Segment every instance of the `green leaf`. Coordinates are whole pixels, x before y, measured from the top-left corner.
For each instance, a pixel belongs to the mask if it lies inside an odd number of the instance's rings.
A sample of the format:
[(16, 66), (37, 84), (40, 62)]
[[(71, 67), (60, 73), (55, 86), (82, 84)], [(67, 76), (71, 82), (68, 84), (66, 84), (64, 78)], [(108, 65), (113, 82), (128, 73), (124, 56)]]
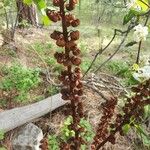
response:
[(49, 18), (45, 15), (46, 16), (42, 16), (42, 21), (45, 26), (51, 25), (50, 24), (51, 22)]
[(142, 0), (137, 0), (136, 4), (137, 2), (137, 6), (138, 5), (141, 7), (142, 11), (147, 11), (148, 9), (148, 5), (149, 5), (147, 0), (144, 0), (140, 1)]
[(24, 3), (28, 5), (31, 5), (33, 1), (31, 0), (23, 0)]
[(4, 138), (4, 134), (6, 134), (2, 131), (0, 131), (0, 140), (3, 140)]
[(125, 135), (126, 134), (129, 132), (129, 131), (131, 127), (129, 124), (127, 124), (123, 126), (122, 129)]
[(127, 24), (134, 16), (135, 18), (135, 14), (134, 11), (130, 10), (128, 14), (124, 16), (123, 23), (123, 25)]
[(147, 118), (150, 116), (150, 105), (148, 105), (144, 107), (144, 117)]
[(145, 130), (146, 129), (142, 129), (144, 128), (140, 125), (135, 125), (137, 132), (139, 135), (139, 137), (140, 135), (144, 145), (149, 146), (150, 146), (150, 138), (147, 134)]
[(34, 0), (34, 1), (37, 6), (39, 10), (45, 9), (47, 6), (45, 0)]
[(7, 150), (5, 148), (1, 147), (0, 146), (0, 150)]
[(138, 43), (134, 41), (131, 42), (127, 43), (125, 46), (125, 47), (129, 47), (134, 45)]
[(85, 145), (81, 145), (81, 150), (86, 150), (87, 146)]

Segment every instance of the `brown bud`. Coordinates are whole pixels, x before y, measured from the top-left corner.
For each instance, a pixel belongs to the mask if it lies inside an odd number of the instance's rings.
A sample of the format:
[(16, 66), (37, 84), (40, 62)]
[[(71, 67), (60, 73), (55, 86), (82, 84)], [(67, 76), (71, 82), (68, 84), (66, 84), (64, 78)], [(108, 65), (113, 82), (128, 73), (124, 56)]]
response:
[(61, 75), (59, 75), (58, 78), (60, 81), (64, 81), (65, 79), (65, 77)]
[(60, 0), (53, 0), (53, 5), (59, 7), (60, 5)]
[(62, 37), (60, 40), (59, 38), (56, 42), (56, 45), (60, 47), (64, 47), (65, 45), (65, 41)]
[(76, 19), (72, 21), (71, 24), (73, 27), (78, 27), (76, 26), (80, 25), (80, 20), (78, 19)]
[(73, 55), (77, 56), (80, 55), (81, 52), (80, 49), (77, 49), (72, 52), (73, 54)]
[(77, 66), (81, 64), (81, 59), (77, 57), (73, 57), (72, 56), (71, 61), (74, 65), (78, 65)]
[(74, 10), (75, 6), (76, 5), (72, 5), (68, 4), (67, 3), (66, 8), (69, 12), (70, 11)]
[(83, 94), (83, 90), (79, 90), (78, 93), (79, 96), (82, 96)]
[(76, 73), (76, 75), (75, 75), (77, 80), (81, 79), (83, 76), (81, 72), (80, 73)]
[(81, 73), (81, 71), (80, 67), (77, 67), (74, 69), (75, 73)]
[(58, 31), (54, 31), (50, 36), (52, 39), (57, 40), (58, 40), (58, 39), (63, 37), (62, 33)]
[(70, 34), (71, 40), (78, 40), (80, 35), (80, 32), (78, 31), (72, 31)]
[(60, 20), (61, 18), (60, 14), (57, 12), (55, 12), (49, 9), (48, 10), (47, 8), (46, 13), (48, 17), (51, 21), (56, 22)]
[(78, 89), (81, 89), (83, 86), (82, 82), (79, 82), (77, 86)]
[(63, 64), (65, 66), (70, 66), (71, 65), (71, 61), (68, 59), (64, 61)]
[(62, 96), (63, 101), (64, 100), (69, 100), (69, 96), (64, 94)]
[(77, 45), (74, 41), (70, 41), (68, 42), (67, 42), (65, 46), (66, 46), (66, 49), (71, 50), (73, 50), (71, 49), (77, 46)]

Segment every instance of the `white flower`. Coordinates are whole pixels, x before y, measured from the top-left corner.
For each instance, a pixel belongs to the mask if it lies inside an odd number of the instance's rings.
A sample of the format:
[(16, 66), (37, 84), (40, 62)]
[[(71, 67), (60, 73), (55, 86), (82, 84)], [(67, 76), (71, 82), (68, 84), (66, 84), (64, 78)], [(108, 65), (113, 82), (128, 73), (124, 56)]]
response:
[(132, 9), (131, 8), (136, 6), (136, 0), (129, 0), (129, 3), (128, 1), (126, 5), (128, 9)]
[(145, 80), (146, 80), (150, 79), (150, 66), (145, 66), (141, 68), (137, 71), (138, 72), (133, 73), (133, 77), (137, 80), (141, 82)]
[(138, 5), (137, 0), (129, 0), (126, 5), (127, 8), (130, 9), (134, 9), (138, 11), (140, 11), (142, 9), (140, 5)]
[(136, 26), (135, 25), (134, 30), (135, 30), (133, 36), (134, 36), (134, 40), (137, 42), (142, 41), (140, 40), (144, 40), (145, 41), (148, 34), (148, 27), (144, 26), (143, 26), (140, 24)]

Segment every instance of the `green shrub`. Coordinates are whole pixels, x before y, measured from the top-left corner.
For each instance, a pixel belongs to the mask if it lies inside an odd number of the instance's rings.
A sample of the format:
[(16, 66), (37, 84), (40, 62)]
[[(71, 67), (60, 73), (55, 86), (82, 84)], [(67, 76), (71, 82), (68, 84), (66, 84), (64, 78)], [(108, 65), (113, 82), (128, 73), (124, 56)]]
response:
[(28, 98), (30, 90), (38, 85), (40, 81), (39, 73), (39, 69), (32, 69), (26, 68), (22, 66), (19, 64), (15, 64), (10, 67), (4, 69), (6, 70), (3, 70), (6, 75), (5, 76), (0, 84), (0, 89), (8, 93), (8, 95), (9, 95), (13, 93), (17, 94), (16, 95), (12, 95), (15, 97), (11, 97), (18, 101), (23, 102)]
[(133, 85), (138, 84), (138, 81), (135, 80), (133, 76), (133, 72), (131, 68), (128, 63), (127, 63), (123, 61), (113, 61), (109, 62), (106, 66), (110, 72), (114, 75), (116, 75), (121, 78), (122, 78), (122, 81), (121, 81), (125, 86), (129, 86)]
[[(72, 116), (68, 116), (65, 120), (61, 128), (61, 132), (59, 136), (53, 135), (49, 136), (48, 141), (50, 149), (54, 150), (58, 150), (59, 149), (59, 145), (60, 141), (67, 142), (68, 139), (75, 137), (75, 133), (74, 131), (70, 129), (71, 124), (73, 123), (73, 119)], [(85, 130), (81, 132), (80, 133), (80, 137), (82, 137), (86, 143), (86, 145), (82, 145), (81, 148), (81, 150), (86, 150), (88, 147), (88, 143), (89, 145), (92, 140), (95, 134), (90, 123), (84, 118), (83, 117), (80, 121), (79, 126)]]

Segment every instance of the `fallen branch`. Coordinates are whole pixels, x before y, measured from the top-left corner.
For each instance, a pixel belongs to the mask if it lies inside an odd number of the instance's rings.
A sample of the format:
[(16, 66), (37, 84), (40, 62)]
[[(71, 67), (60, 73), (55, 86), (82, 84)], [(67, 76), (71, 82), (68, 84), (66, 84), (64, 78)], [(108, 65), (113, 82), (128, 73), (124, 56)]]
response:
[(61, 99), (61, 94), (58, 94), (53, 96), (36, 103), (22, 107), (16, 108), (9, 110), (5, 110), (7, 111), (0, 112), (0, 131), (2, 131), (6, 132), (16, 128), (28, 122), (30, 122), (56, 109), (61, 106), (62, 106), (67, 103)]

